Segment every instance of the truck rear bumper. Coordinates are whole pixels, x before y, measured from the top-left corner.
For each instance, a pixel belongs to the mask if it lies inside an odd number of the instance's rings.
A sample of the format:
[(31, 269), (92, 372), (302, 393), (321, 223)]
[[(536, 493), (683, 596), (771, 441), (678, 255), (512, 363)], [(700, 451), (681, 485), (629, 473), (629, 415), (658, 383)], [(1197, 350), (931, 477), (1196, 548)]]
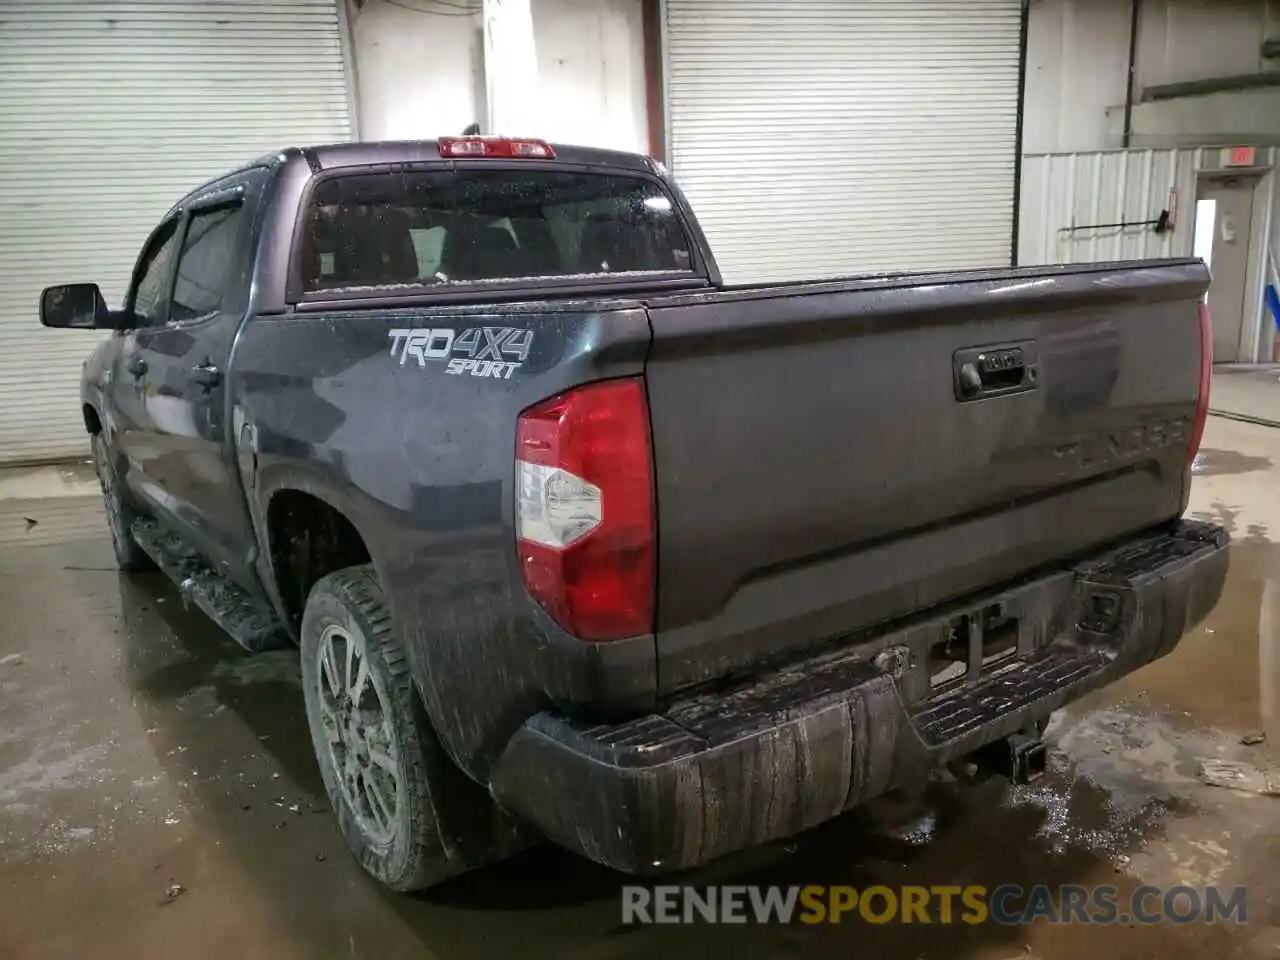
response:
[[(893, 787), (920, 780), (930, 768), (1016, 733), (1068, 703), (1172, 651), (1185, 632), (1213, 610), (1226, 578), (1229, 537), (1219, 526), (1184, 521), (1068, 567), (887, 629), (834, 653), (823, 654), (731, 688), (692, 695), (655, 714), (620, 723), (594, 725), (542, 712), (522, 724), (491, 773), (491, 790), (501, 804), (551, 839), (589, 858), (628, 873), (653, 873), (684, 868), (816, 825)], [(1007, 621), (1003, 635), (1013, 647), (999, 663), (983, 664), (984, 622)], [(964, 650), (959, 677), (940, 687), (930, 676), (940, 650), (958, 646)]]

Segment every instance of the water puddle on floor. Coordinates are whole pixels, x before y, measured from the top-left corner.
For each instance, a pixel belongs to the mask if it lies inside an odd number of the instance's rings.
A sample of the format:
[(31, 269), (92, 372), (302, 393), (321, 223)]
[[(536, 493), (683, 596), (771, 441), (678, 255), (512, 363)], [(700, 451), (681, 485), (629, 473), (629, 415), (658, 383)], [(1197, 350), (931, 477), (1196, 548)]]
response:
[(1200, 449), (1192, 465), (1192, 473), (1196, 476), (1231, 475), (1269, 469), (1272, 465), (1271, 458), (1246, 455), (1237, 451), (1214, 449)]
[(1243, 737), (1256, 740), (1264, 733), (1269, 750), (1280, 756), (1280, 545), (1271, 542), (1269, 531), (1255, 523), (1242, 527), (1232, 509), (1219, 504), (1197, 517), (1226, 525), (1233, 538), (1228, 576), (1218, 605), (1202, 624), (1188, 633), (1174, 654), (1146, 668), (1134, 678), (1156, 702), (1186, 713), (1195, 724), (1240, 731)]

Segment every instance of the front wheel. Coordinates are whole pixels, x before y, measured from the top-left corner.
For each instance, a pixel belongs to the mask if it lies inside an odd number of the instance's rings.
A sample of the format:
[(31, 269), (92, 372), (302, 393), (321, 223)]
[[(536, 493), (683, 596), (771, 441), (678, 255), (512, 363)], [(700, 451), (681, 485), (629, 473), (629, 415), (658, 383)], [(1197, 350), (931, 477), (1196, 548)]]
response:
[(454, 874), (444, 851), (429, 782), (429, 772), (441, 751), (413, 684), (403, 650), (393, 635), (390, 613), (373, 566), (367, 564), (330, 573), (315, 584), (307, 600), (301, 628), (302, 673), (308, 722), (323, 782), (347, 844), (367, 872), (395, 891), (421, 890)]
[(138, 517), (125, 495), (115, 464), (113, 456), (104, 433), (100, 431), (92, 435), (92, 452), (95, 469), (102, 490), (104, 511), (118, 567), (126, 573), (152, 569), (154, 564), (136, 542), (131, 531), (132, 524)]

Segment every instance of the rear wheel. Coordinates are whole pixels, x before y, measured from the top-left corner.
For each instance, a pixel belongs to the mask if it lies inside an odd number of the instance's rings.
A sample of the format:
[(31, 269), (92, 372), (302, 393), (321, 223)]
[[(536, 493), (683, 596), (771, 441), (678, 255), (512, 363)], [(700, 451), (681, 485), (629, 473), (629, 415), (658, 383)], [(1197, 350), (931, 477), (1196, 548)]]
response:
[(102, 490), (104, 510), (111, 539), (118, 566), (122, 571), (131, 572), (151, 569), (155, 566), (134, 539), (131, 530), (132, 525), (139, 515), (127, 499), (117, 472), (113, 455), (104, 433), (100, 431), (92, 435), (92, 451), (95, 468)]
[(347, 844), (368, 873), (395, 891), (421, 890), (457, 872), (446, 856), (431, 793), (429, 771), (444, 758), (413, 684), (403, 650), (393, 634), (390, 614), (372, 564), (333, 572), (316, 583), (307, 600), (301, 630), (302, 673), (308, 722), (322, 779)]

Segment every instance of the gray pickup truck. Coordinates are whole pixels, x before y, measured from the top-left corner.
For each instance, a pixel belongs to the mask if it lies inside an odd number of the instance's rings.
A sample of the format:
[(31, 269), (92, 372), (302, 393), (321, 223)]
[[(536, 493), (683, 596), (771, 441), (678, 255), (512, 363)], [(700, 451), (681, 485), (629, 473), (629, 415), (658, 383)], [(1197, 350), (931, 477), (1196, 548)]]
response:
[(1220, 597), (1229, 543), (1223, 529), (1182, 519), (1207, 408), (1210, 365), (1205, 265), (1188, 260), (892, 276), (726, 288), (688, 203), (660, 165), (646, 157), (525, 140), (458, 138), (283, 150), (193, 190), (163, 218), (141, 252), (122, 310), (109, 310), (95, 284), (53, 286), (41, 298), (44, 325), (113, 331), (84, 365), (82, 401), (117, 559), (126, 572), (154, 565), (250, 651), (297, 642), (317, 763), (344, 835), (365, 869), (392, 889), (420, 889), (542, 837), (629, 874), (677, 870), (813, 826), (887, 790), (919, 784), (939, 765), (1030, 780), (1044, 770), (1043, 726), (1051, 711), (1168, 653)]

